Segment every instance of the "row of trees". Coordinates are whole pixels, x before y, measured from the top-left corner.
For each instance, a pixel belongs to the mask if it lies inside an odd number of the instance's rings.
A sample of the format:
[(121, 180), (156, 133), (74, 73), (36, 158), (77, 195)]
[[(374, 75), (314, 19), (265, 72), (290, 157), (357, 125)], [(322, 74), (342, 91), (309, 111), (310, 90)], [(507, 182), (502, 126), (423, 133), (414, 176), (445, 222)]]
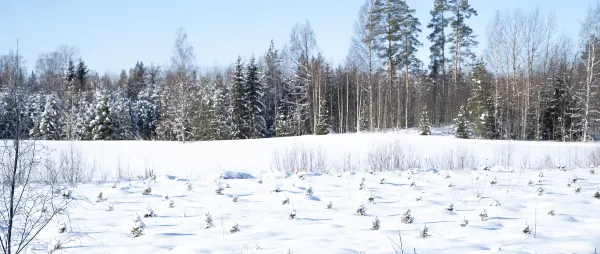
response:
[[(493, 139), (555, 140), (565, 141), (587, 140), (600, 131), (599, 117), (600, 103), (599, 87), (600, 63), (600, 3), (590, 9), (582, 25), (580, 38), (576, 40), (556, 35), (554, 17), (544, 15), (537, 9), (528, 11), (518, 10), (498, 11), (486, 30), (487, 42), (483, 55), (476, 56), (477, 38), (469, 24), (470, 18), (478, 14), (466, 0), (436, 0), (432, 7), (431, 18), (425, 26), (414, 15), (415, 11), (403, 0), (366, 0), (359, 13), (349, 54), (342, 64), (332, 67), (318, 51), (316, 37), (308, 21), (292, 27), (289, 43), (278, 49), (272, 41), (265, 54), (244, 59), (240, 56), (231, 68), (200, 71), (195, 62), (196, 55), (183, 30), (178, 32), (170, 65), (164, 66), (146, 65), (140, 62), (117, 77), (95, 73), (87, 68), (83, 60), (74, 61), (76, 53), (72, 47), (61, 46), (54, 52), (40, 55), (32, 72), (14, 73), (18, 62), (22, 67), (24, 61), (11, 52), (0, 58), (0, 87), (4, 88), (15, 79), (26, 85), (21, 99), (27, 110), (16, 111), (14, 98), (3, 96), (0, 114), (0, 136), (10, 139), (10, 134), (2, 131), (10, 126), (11, 115), (20, 114), (29, 127), (23, 130), (23, 136), (47, 139), (82, 139), (209, 140), (240, 139), (327, 133), (333, 131), (340, 133), (414, 127), (428, 123), (438, 126), (452, 124), (460, 114), (468, 132), (466, 136)], [(427, 37), (431, 43), (429, 64), (426, 68), (416, 54), (424, 44), (417, 39), (425, 27), (429, 33)]]

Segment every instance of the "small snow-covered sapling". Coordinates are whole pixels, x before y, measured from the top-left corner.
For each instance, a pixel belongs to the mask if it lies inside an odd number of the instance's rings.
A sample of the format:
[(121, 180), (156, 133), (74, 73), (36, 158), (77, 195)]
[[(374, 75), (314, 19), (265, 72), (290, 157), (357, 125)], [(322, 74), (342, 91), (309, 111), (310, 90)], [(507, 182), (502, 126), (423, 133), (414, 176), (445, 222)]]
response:
[(594, 198), (600, 199), (600, 190), (597, 190), (594, 194)]
[(570, 182), (572, 183), (576, 183), (578, 179), (575, 175), (571, 177)]
[(117, 183), (115, 182), (114, 181), (112, 186), (110, 187), (113, 188), (113, 189), (117, 187)]
[(544, 188), (540, 187), (538, 187), (537, 194), (541, 196), (544, 192)]
[(544, 176), (543, 172), (540, 172), (538, 175), (538, 177), (543, 178)]
[(412, 183), (411, 181), (410, 187), (416, 187), (416, 183), (413, 181)]
[(130, 230), (133, 237), (138, 237), (144, 234), (144, 232), (145, 224), (140, 220), (138, 221), (134, 221), (133, 225)]
[(451, 178), (450, 174), (448, 172), (445, 176), (446, 180), (447, 179)]
[(372, 230), (379, 230), (380, 226), (380, 221), (376, 215), (374, 222), (373, 220), (373, 223), (371, 229)]
[(164, 196), (163, 194), (162, 200), (164, 201), (168, 201), (170, 199), (168, 195), (166, 193)]
[(548, 211), (548, 215), (555, 216), (555, 213), (554, 209), (551, 209)]
[(58, 228), (58, 232), (61, 233), (65, 233), (67, 231), (67, 227), (65, 223), (63, 222), (59, 224)]
[(593, 174), (591, 175), (595, 174), (595, 169), (594, 165), (590, 165), (590, 171), (589, 169), (590, 174)]
[(575, 194), (579, 194), (581, 191), (581, 186), (580, 185), (576, 185), (574, 189)]
[(533, 186), (534, 184), (533, 180), (529, 180), (528, 184), (529, 186)]
[(155, 217), (156, 215), (152, 209), (150, 208), (145, 212), (144, 217), (144, 218)]
[(97, 197), (97, 198), (96, 202), (98, 203), (106, 201), (106, 198), (103, 197), (103, 192), (100, 192), (98, 196)]
[(205, 215), (205, 220), (204, 218), (205, 224), (205, 228), (207, 229), (212, 227), (213, 225), (213, 220), (211, 214), (208, 212), (206, 212)]
[(454, 207), (453, 203), (450, 203), (445, 209), (449, 211), (454, 211)]
[(144, 195), (150, 195), (152, 191), (151, 188), (152, 187), (147, 187), (149, 188), (144, 189), (142, 193)]
[(411, 211), (410, 209), (406, 209), (402, 214), (401, 221), (403, 224), (412, 224), (414, 220), (414, 218), (415, 217), (411, 216)]
[(238, 196), (236, 195), (235, 195), (232, 197), (232, 201), (235, 202), (239, 201), (238, 200)]
[(385, 178), (382, 178), (379, 183), (381, 184), (385, 184), (386, 180)]
[(462, 227), (466, 227), (468, 225), (469, 221), (465, 218), (464, 218), (460, 225)]
[(451, 188), (455, 186), (456, 185), (454, 185), (451, 183), (449, 183), (448, 187)]
[(359, 185), (359, 190), (361, 190), (365, 188), (365, 180), (364, 176), (361, 180), (360, 184)]
[(478, 216), (479, 216), (482, 221), (486, 221), (488, 219), (488, 215), (485, 209), (481, 211)]
[(296, 216), (296, 211), (297, 210), (293, 209), (292, 210), (288, 212), (288, 216), (290, 220), (294, 220)]
[(326, 206), (326, 209), (332, 209), (332, 202), (330, 199)]
[(225, 195), (223, 194), (224, 188), (220, 185), (218, 185), (215, 190), (215, 193), (218, 195)]
[(372, 192), (367, 199), (368, 202), (372, 204), (375, 203), (375, 197)]
[(72, 190), (64, 190), (62, 193), (62, 197), (65, 199), (72, 199)]
[(281, 192), (280, 187), (278, 186), (276, 186), (273, 191), (274, 192), (279, 193), (277, 192)]
[(356, 215), (363, 216), (367, 215), (366, 214), (366, 207), (362, 204), (357, 208), (356, 213)]
[(419, 236), (422, 238), (426, 238), (432, 235), (429, 232), (429, 228), (425, 225), (423, 229), (419, 231)]
[(559, 165), (558, 168), (559, 170), (566, 171), (566, 165), (562, 164), (563, 165)]
[(282, 202), (282, 205), (286, 205), (290, 203), (290, 201), (288, 197), (286, 196)]
[(527, 234), (531, 234), (532, 231), (531, 230), (528, 224), (526, 224), (522, 231), (523, 233)]
[(312, 196), (314, 192), (313, 193), (313, 189), (310, 185), (306, 190), (306, 193), (305, 194), (309, 196)]
[(259, 184), (262, 184), (263, 182), (262, 178), (261, 177), (258, 181)]
[(238, 224), (234, 222), (231, 227), (230, 229), (230, 233), (232, 234), (236, 233), (240, 231), (239, 229), (239, 225)]
[(497, 180), (495, 176), (491, 179), (493, 180), (490, 180), (490, 185), (496, 185), (497, 184)]
[(114, 211), (114, 205), (111, 203), (109, 203), (106, 209), (106, 211)]
[(193, 190), (193, 186), (192, 186), (191, 182), (188, 181), (186, 184), (186, 190), (189, 192)]
[(174, 208), (175, 207), (175, 203), (174, 200), (170, 199), (172, 200), (169, 200), (168, 208), (169, 207), (170, 208)]
[(416, 198), (416, 201), (421, 201), (422, 200), (422, 196), (420, 196)]

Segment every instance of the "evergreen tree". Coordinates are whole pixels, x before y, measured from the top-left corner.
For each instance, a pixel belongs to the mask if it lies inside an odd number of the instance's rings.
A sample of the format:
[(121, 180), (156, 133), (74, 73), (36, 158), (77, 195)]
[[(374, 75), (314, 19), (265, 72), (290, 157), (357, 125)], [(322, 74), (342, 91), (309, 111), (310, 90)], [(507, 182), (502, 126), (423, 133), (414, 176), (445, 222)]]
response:
[(88, 77), (87, 76), (89, 71), (87, 67), (82, 59), (79, 59), (75, 77), (77, 82), (77, 86), (76, 91), (79, 92), (84, 91), (85, 89), (86, 82)]
[(89, 128), (91, 132), (91, 139), (96, 140), (109, 140), (113, 138), (114, 130), (114, 123), (111, 117), (110, 108), (110, 103), (108, 93), (105, 89), (96, 92), (95, 97), (95, 101), (93, 110), (94, 114), (94, 118), (89, 122)]
[(214, 106), (215, 108), (214, 110), (216, 115), (214, 119), (216, 122), (214, 123), (217, 133), (217, 138), (223, 140), (228, 140), (232, 138), (232, 114), (230, 105), (231, 99), (231, 90), (229, 86), (223, 81), (223, 77), (218, 73), (215, 77), (215, 97), (216, 97)]
[(117, 90), (112, 96), (110, 105), (111, 107), (109, 111), (110, 113), (110, 118), (113, 124), (113, 131), (111, 139), (116, 140), (134, 140), (139, 138), (138, 125), (137, 126), (138, 119), (137, 121), (138, 112), (129, 98), (127, 98), (126, 94), (120, 90)]
[(486, 69), (485, 64), (482, 60), (478, 60), (475, 64), (470, 76), (471, 82), (471, 96), (468, 101), (469, 115), (471, 117), (471, 121), (475, 123), (475, 129), (478, 135), (487, 139), (498, 139), (498, 131), (496, 125), (494, 102), (494, 98), (492, 92), (493, 87), (492, 86), (491, 74)]
[(266, 132), (266, 125), (264, 117), (265, 110), (263, 98), (263, 90), (262, 85), (259, 81), (259, 77), (258, 68), (255, 63), (254, 56), (252, 56), (248, 64), (245, 79), (245, 87), (244, 100), (246, 104), (245, 108), (246, 108), (248, 116), (247, 117), (249, 121), (247, 125), (250, 129), (250, 138), (261, 138), (265, 136)]
[(317, 122), (316, 135), (323, 135), (327, 134), (330, 127), (329, 122), (330, 124), (329, 113), (329, 103), (326, 97), (324, 95), (319, 102), (319, 109)]
[(138, 98), (137, 96), (140, 95), (141, 91), (146, 88), (147, 80), (148, 82), (148, 77), (146, 68), (142, 62), (137, 62), (134, 68), (130, 69), (128, 78), (127, 83), (126, 93), (127, 97), (134, 100)]
[(427, 37), (431, 43), (430, 50), (430, 63), (429, 67), (430, 71), (430, 77), (434, 84), (433, 89), (433, 93), (435, 97), (436, 105), (435, 111), (437, 112), (436, 119), (438, 123), (443, 123), (445, 120), (445, 98), (444, 93), (446, 86), (446, 46), (447, 42), (446, 31), (449, 21), (445, 14), (448, 10), (448, 4), (447, 0), (435, 0), (434, 8), (430, 13), (432, 17), (427, 27), (433, 31)]
[(469, 126), (469, 122), (466, 117), (466, 114), (464, 104), (460, 109), (457, 118), (454, 120), (455, 124), (455, 137), (463, 139), (468, 139), (469, 137), (469, 129), (468, 131)]
[(267, 52), (265, 55), (263, 69), (261, 78), (261, 82), (264, 88), (265, 116), (266, 136), (269, 137), (275, 136), (277, 112), (278, 105), (281, 98), (280, 94), (281, 86), (283, 82), (282, 57), (278, 50), (276, 49), (272, 40)]
[(455, 83), (456, 86), (460, 82), (461, 68), (462, 63), (469, 59), (474, 61), (475, 55), (471, 49), (479, 44), (478, 43), (471, 27), (466, 24), (466, 21), (473, 16), (477, 16), (477, 11), (471, 7), (467, 0), (448, 0), (448, 8), (452, 15), (450, 21), (451, 31), (449, 35), (449, 51), (452, 57), (454, 67)]
[(429, 121), (429, 113), (427, 109), (427, 108), (426, 104), (423, 108), (420, 121), (420, 135), (431, 135), (431, 125)]
[(233, 82), (232, 87), (232, 97), (231, 101), (232, 111), (232, 123), (233, 131), (232, 136), (236, 139), (246, 139), (251, 137), (250, 128), (248, 125), (249, 120), (248, 107), (247, 109), (248, 104), (246, 100), (246, 85), (243, 68), (244, 68), (241, 58), (242, 57), (238, 57), (232, 79)]
[(158, 120), (160, 115), (159, 108), (159, 96), (158, 92), (157, 85), (153, 84), (150, 84), (146, 87), (140, 91), (139, 95), (135, 96), (139, 99), (135, 103), (135, 107), (137, 110), (137, 128), (139, 131), (140, 137), (145, 140), (152, 140), (156, 138), (156, 131)]
[(37, 125), (37, 130), (34, 135), (41, 139), (46, 140), (61, 140), (60, 121), (60, 113), (61, 109), (60, 106), (60, 102), (55, 95), (51, 95), (46, 101), (46, 104), (42, 113), (40, 117), (40, 121)]

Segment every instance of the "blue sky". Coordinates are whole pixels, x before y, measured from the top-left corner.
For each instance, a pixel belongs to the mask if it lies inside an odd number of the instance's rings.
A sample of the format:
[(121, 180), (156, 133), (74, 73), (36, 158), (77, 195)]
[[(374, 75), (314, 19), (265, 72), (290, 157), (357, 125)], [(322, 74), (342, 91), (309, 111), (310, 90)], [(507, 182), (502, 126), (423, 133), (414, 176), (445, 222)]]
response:
[[(131, 68), (138, 59), (146, 63), (166, 64), (171, 56), (177, 28), (184, 27), (197, 56), (197, 63), (200, 67), (223, 66), (231, 64), (239, 53), (243, 58), (252, 54), (263, 55), (272, 38), (278, 47), (287, 42), (293, 25), (308, 19), (314, 29), (319, 49), (327, 59), (336, 64), (340, 63), (347, 55), (357, 13), (364, 0), (195, 0), (160, 1), (156, 0), (102, 0), (69, 1), (65, 0), (48, 1), (40, 0), (0, 0), (0, 55), (15, 47), (16, 37), (20, 42), (20, 51), (26, 59), (28, 68), (32, 69), (39, 54), (52, 51), (62, 44), (75, 46), (79, 56), (85, 60), (89, 67), (101, 73), (107, 71), (114, 73)], [(577, 39), (580, 21), (584, 18), (588, 8), (596, 0), (471, 0), (471, 4), (480, 14), (470, 22), (481, 43), (479, 51), (485, 44), (485, 28), (496, 11), (516, 8), (531, 9), (538, 5), (544, 13), (551, 12), (555, 13), (559, 33)], [(433, 0), (408, 0), (409, 5), (417, 10), (417, 16), (422, 24), (422, 40), (426, 43), (417, 56), (428, 62), (428, 44), (425, 38), (428, 32), (426, 28)]]

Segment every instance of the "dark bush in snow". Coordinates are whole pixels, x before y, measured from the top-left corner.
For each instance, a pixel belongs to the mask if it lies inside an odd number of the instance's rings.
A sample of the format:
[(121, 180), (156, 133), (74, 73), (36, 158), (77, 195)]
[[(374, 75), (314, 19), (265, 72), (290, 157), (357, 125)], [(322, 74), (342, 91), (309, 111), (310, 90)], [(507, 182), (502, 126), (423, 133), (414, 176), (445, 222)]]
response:
[(485, 209), (481, 211), (478, 216), (479, 216), (482, 221), (486, 221), (488, 217), (488, 215)]
[(205, 228), (207, 229), (212, 227), (213, 225), (213, 220), (211, 214), (208, 212), (206, 212), (205, 215), (205, 220), (204, 218), (205, 224)]
[(356, 213), (356, 215), (363, 216), (367, 215), (366, 214), (366, 207), (362, 204), (357, 208)]
[(289, 210), (288, 216), (290, 220), (291, 220), (295, 219), (296, 215), (296, 210), (294, 209), (290, 211)]
[(380, 226), (380, 221), (377, 216), (373, 222), (371, 229), (372, 230), (379, 230)]
[(144, 195), (150, 195), (152, 190), (151, 191), (151, 187), (149, 187), (145, 189), (144, 190), (142, 193)]
[(236, 233), (240, 231), (239, 229), (239, 225), (238, 224), (234, 222), (231, 227), (230, 229), (230, 233), (232, 234)]
[(426, 225), (425, 225), (423, 229), (419, 231), (419, 236), (422, 238), (426, 238), (432, 235), (430, 234), (429, 229)]
[(414, 217), (411, 216), (411, 211), (410, 209), (406, 209), (402, 214), (401, 221), (402, 223), (407, 224), (412, 224), (414, 220)]
[(332, 209), (332, 202), (330, 199), (326, 206), (326, 209)]

